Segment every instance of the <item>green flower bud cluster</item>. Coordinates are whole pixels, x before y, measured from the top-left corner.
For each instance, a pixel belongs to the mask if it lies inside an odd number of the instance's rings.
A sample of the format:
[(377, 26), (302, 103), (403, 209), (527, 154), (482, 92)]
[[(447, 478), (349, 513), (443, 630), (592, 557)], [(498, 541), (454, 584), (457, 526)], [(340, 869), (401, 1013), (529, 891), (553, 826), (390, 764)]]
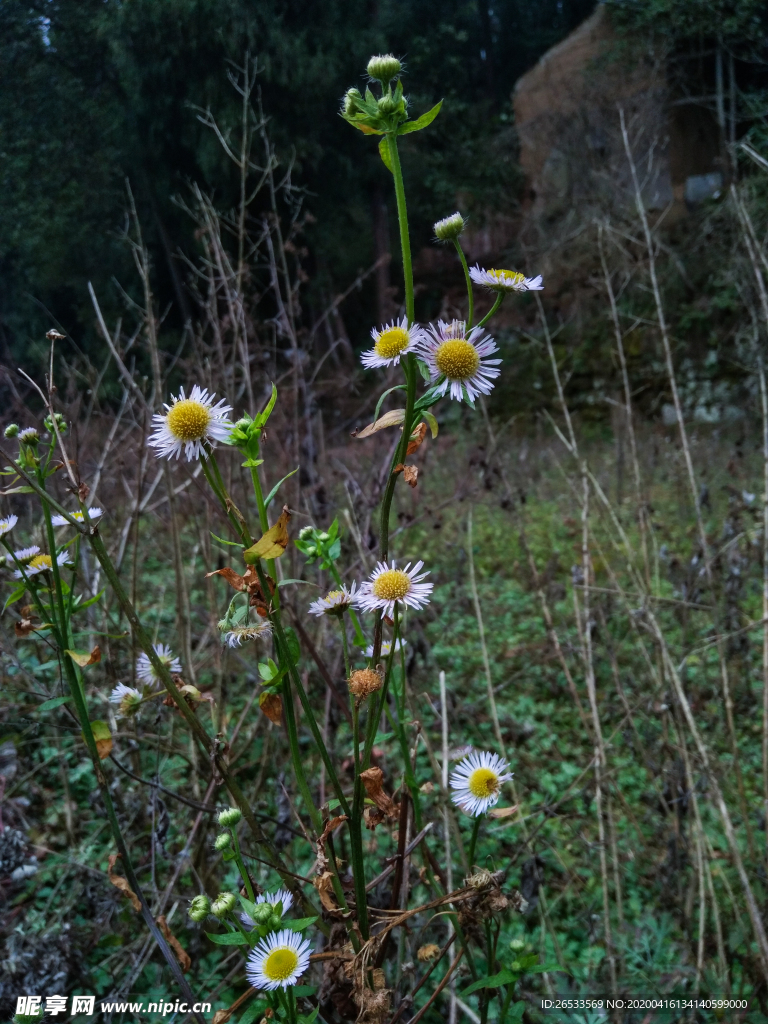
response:
[(230, 833), (222, 833), (216, 837), (214, 845), (215, 849), (220, 852), (228, 849), (232, 843), (232, 837)]
[(386, 87), (392, 79), (397, 78), (400, 74), (402, 70), (402, 65), (400, 61), (390, 53), (386, 55), (380, 55), (371, 57), (367, 66), (367, 73), (371, 79), (381, 82), (382, 86)]
[(5, 438), (10, 439), (14, 438), (18, 435), (20, 427), (15, 423), (11, 423), (5, 428), (4, 433)]
[(59, 434), (64, 434), (67, 429), (65, 418), (61, 413), (55, 413), (53, 418), (49, 415), (45, 418), (44, 423), (45, 429), (52, 434), (55, 432), (54, 427), (54, 421)]
[(363, 132), (369, 134), (383, 134), (387, 132), (395, 132), (408, 118), (407, 101), (403, 94), (402, 82), (398, 80), (393, 91), (391, 84), (382, 85), (382, 95), (378, 99), (368, 87), (364, 95), (354, 88), (347, 91), (342, 104), (341, 116)]
[(309, 565), (316, 559), (321, 559), (321, 569), (329, 569), (332, 563), (341, 556), (341, 540), (338, 519), (335, 519), (326, 532), (313, 527), (304, 527), (295, 541), (295, 545), (305, 556)]

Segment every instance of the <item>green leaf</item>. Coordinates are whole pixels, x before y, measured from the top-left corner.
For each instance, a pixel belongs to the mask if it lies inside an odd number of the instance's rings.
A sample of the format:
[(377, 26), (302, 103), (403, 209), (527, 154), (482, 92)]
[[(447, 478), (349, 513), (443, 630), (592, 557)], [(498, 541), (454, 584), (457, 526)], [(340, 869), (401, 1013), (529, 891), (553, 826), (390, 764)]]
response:
[[(87, 608), (98, 602), (105, 592), (103, 588), (99, 593), (84, 601), (76, 601), (73, 609), (73, 613)], [(99, 635), (105, 635), (104, 633)]]
[(526, 1004), (524, 1000), (516, 1001), (509, 1010), (508, 1017), (510, 1021), (522, 1020), (523, 1014), (526, 1008)]
[(239, 1018), (238, 1024), (252, 1024), (259, 1016), (263, 1014), (267, 1006), (266, 1002), (262, 1000), (257, 1000), (251, 1004)]
[(211, 532), (211, 537), (218, 542), (228, 546), (231, 546), (241, 548), (242, 546), (242, 542), (232, 542), (224, 539)]
[(319, 1005), (308, 1015), (297, 1015), (297, 1021), (301, 1024), (313, 1024), (319, 1012)]
[(540, 965), (527, 969), (525, 973), (532, 974), (560, 971), (560, 972), (569, 973), (568, 971), (556, 963), (549, 963), (551, 964)]
[(385, 137), (380, 140), (378, 148), (381, 159), (387, 169), (392, 173), (394, 173), (389, 150), (388, 141), (386, 137)]
[(257, 468), (264, 463), (264, 459), (255, 459), (249, 458), (241, 464), (242, 467), (247, 468)]
[(398, 128), (398, 135), (402, 135), (421, 130), (429, 125), (436, 117), (439, 114), (443, 101), (441, 100), (430, 110), (414, 121), (407, 122)]
[(294, 920), (286, 920), (282, 923), (285, 927), (293, 931), (300, 932), (306, 929), (317, 921), (317, 915)]
[(3, 607), (3, 612), (13, 603), (23, 597), (26, 592), (26, 584), (22, 584), (15, 589), (8, 597)]
[(278, 490), (282, 484), (296, 473), (297, 473), (300, 467), (297, 466), (294, 470), (285, 475), (271, 490), (265, 500), (265, 508), (268, 508), (270, 504), (276, 495)]
[(226, 863), (234, 859), (235, 859), (236, 855), (235, 851), (231, 849), (228, 849), (222, 852), (222, 858)]
[(302, 579), (283, 579), (278, 582), (278, 587), (286, 586), (292, 584), (304, 584), (308, 585), (317, 586), (318, 585)]
[(518, 977), (518, 973), (505, 969), (495, 975), (481, 978), (476, 981), (463, 990), (462, 997), (465, 997), (481, 989), (495, 988), (515, 982)]
[(424, 360), (417, 358), (417, 365), (420, 372), (424, 380), (428, 383), (431, 381), (431, 374), (429, 368), (427, 364)]
[(317, 990), (316, 986), (310, 985), (298, 985), (293, 988), (294, 995), (297, 997), (309, 997), (315, 994)]
[(39, 705), (37, 711), (47, 711), (58, 707), (71, 700), (71, 696), (60, 696), (48, 700)]
[(400, 384), (388, 389), (379, 398), (373, 418), (374, 422), (378, 420), (381, 407), (385, 398), (394, 391), (407, 388), (407, 385)]
[(224, 946), (245, 945), (249, 945), (246, 938), (240, 931), (219, 934), (206, 932), (207, 937), (215, 944)]
[(284, 629), (289, 653), (295, 664), (299, 663), (301, 655), (301, 650), (297, 634), (293, 628), (288, 626)]
[(256, 418), (256, 421), (260, 428), (264, 426), (268, 420), (274, 408), (277, 398), (277, 389), (274, 383), (272, 383), (272, 392), (268, 403), (263, 412), (259, 413)]
[(424, 411), (424, 418), (430, 427), (432, 439), (437, 438), (439, 429), (438, 423), (434, 415), (427, 411)]

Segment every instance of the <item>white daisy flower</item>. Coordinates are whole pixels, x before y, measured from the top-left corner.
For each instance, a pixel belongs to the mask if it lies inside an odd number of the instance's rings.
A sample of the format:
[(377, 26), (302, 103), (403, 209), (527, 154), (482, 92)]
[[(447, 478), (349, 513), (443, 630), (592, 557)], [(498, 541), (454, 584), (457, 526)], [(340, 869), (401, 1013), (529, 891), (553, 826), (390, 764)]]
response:
[(543, 280), (541, 275), (534, 278), (527, 278), (521, 273), (504, 269), (483, 269), (477, 265), (469, 270), (471, 279), (477, 284), (498, 292), (519, 292), (543, 290)]
[[(25, 567), (24, 570), (18, 569), (14, 572), (15, 579), (22, 579), (25, 574), (27, 578), (52, 569), (52, 563), (51, 556), (47, 554), (36, 554)], [(59, 567), (72, 564), (69, 552), (65, 550), (59, 553), (56, 560)]]
[(493, 387), (492, 380), (499, 376), (501, 360), (487, 358), (498, 350), (495, 341), (481, 327), (476, 327), (467, 332), (465, 322), (455, 320), (449, 323), (438, 321), (438, 327), (430, 326), (421, 353), (428, 366), (433, 385), (442, 378), (442, 382), (435, 391), (443, 397), (450, 387), (450, 398), (460, 401), (466, 396), (471, 402), (480, 394), (489, 394)]
[(18, 517), (15, 515), (11, 515), (0, 520), (0, 538), (12, 530), (18, 521)]
[(209, 394), (208, 390), (195, 385), (188, 398), (182, 387), (177, 398), (173, 396), (171, 405), (165, 405), (167, 413), (153, 415), (154, 431), (147, 442), (157, 450), (157, 457), (179, 458), (183, 449), (188, 462), (199, 459), (205, 442), (227, 441), (234, 426), (226, 417), (232, 409), (223, 399), (214, 405), (215, 394)]
[(374, 348), (361, 355), (361, 363), (367, 368), (375, 368), (398, 364), (401, 356), (419, 349), (424, 339), (424, 332), (416, 323), (409, 327), (407, 317), (403, 316), (400, 320), (396, 320), (378, 330), (372, 329), (371, 334), (374, 341)]
[[(381, 645), (381, 657), (387, 657), (391, 654), (392, 646), (391, 641), (383, 641)], [(408, 644), (404, 639), (398, 638), (395, 648), (395, 652), (398, 653)], [(373, 644), (369, 644), (365, 649), (365, 657), (370, 658), (373, 656), (374, 650)]]
[(19, 442), (30, 444), (36, 443), (39, 439), (39, 431), (34, 427), (28, 427), (20, 431), (18, 435)]
[[(29, 547), (17, 550), (13, 552), (13, 558), (16, 562), (25, 563), (31, 560), (36, 555), (40, 553), (40, 548), (36, 545), (29, 546)], [(6, 559), (11, 562), (10, 556)]]
[(451, 800), (462, 810), (469, 815), (476, 817), (486, 812), (497, 803), (502, 784), (512, 778), (508, 763), (498, 755), (485, 751), (471, 753), (460, 762), (451, 774), (450, 785), (453, 791)]
[[(161, 682), (160, 678), (146, 653), (142, 652), (139, 656), (136, 663), (136, 677), (146, 684), (151, 685)], [(181, 673), (181, 661), (174, 656), (171, 648), (163, 644), (153, 644), (154, 649), (159, 658), (171, 673)]]
[(232, 628), (225, 633), (222, 641), (232, 648), (241, 646), (244, 643), (258, 639), (266, 639), (271, 635), (272, 629), (271, 623), (265, 621), (261, 623), (254, 623), (242, 626)]
[(363, 582), (358, 592), (358, 606), (364, 611), (373, 611), (381, 609), (388, 618), (393, 616), (395, 604), (400, 602), (419, 611), (427, 603), (434, 584), (421, 582), (429, 572), (418, 574), (424, 563), (420, 560), (410, 568), (411, 563), (407, 563), (404, 569), (397, 569), (394, 559), (391, 564), (378, 562), (368, 581)]
[(110, 702), (119, 706), (118, 713), (122, 716), (127, 717), (136, 712), (143, 699), (142, 693), (137, 689), (126, 685), (122, 683), (118, 683), (111, 692), (110, 697)]
[(275, 932), (262, 939), (250, 953), (246, 965), (246, 974), (252, 986), (260, 990), (274, 990), (295, 985), (299, 978), (307, 969), (312, 948), (308, 939), (304, 939), (301, 934), (287, 929)]
[(349, 590), (344, 584), (338, 589), (331, 591), (325, 596), (311, 603), (308, 610), (310, 614), (318, 616), (328, 614), (340, 616), (350, 607), (355, 605), (357, 598), (357, 584), (355, 580)]
[[(54, 515), (51, 520), (53, 527), (70, 525), (68, 520), (63, 515)], [(103, 510), (97, 507), (91, 507), (87, 511), (89, 521), (97, 519), (103, 514)], [(79, 509), (70, 513), (71, 517), (78, 522), (84, 522), (83, 512)]]

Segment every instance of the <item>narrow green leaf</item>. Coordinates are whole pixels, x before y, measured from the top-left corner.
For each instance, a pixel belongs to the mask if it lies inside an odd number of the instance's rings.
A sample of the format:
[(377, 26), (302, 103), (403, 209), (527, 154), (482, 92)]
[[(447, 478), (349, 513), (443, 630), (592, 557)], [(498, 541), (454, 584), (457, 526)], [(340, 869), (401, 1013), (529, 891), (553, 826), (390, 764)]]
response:
[(211, 532), (211, 537), (217, 541), (225, 545), (230, 546), (241, 548), (242, 546), (242, 542), (232, 542), (224, 539)]
[(61, 696), (59, 697), (51, 698), (38, 706), (38, 711), (47, 711), (58, 707), (69, 701), (72, 697), (68, 696)]
[(98, 602), (105, 592), (103, 588), (99, 593), (83, 601), (76, 601), (73, 609), (73, 613), (87, 608)]
[(244, 945), (248, 945), (247, 939), (240, 931), (220, 934), (206, 932), (207, 937), (215, 944), (225, 946)]
[(290, 655), (297, 666), (301, 656), (301, 650), (297, 634), (293, 628), (287, 625), (284, 630)]
[(462, 993), (462, 998), (484, 988), (495, 988), (515, 982), (518, 976), (517, 972), (513, 972), (506, 969), (492, 976), (487, 976), (479, 979), (466, 988)]
[(257, 468), (264, 463), (264, 459), (255, 459), (249, 458), (240, 465), (245, 468)]
[(298, 472), (300, 467), (296, 467), (295, 469), (284, 476), (271, 490), (265, 500), (265, 506), (267, 509), (275, 497), (281, 485), (288, 479)]
[(386, 390), (380, 397), (377, 404), (373, 419), (375, 423), (379, 418), (380, 410), (384, 400), (389, 394), (397, 390), (406, 389), (407, 385), (400, 384)]
[(267, 1004), (262, 1000), (257, 1000), (249, 1006), (239, 1018), (238, 1024), (252, 1024), (263, 1014)]
[(14, 603), (24, 596), (26, 592), (26, 584), (22, 584), (15, 589), (8, 597), (3, 607), (3, 612), (13, 603)]
[(432, 439), (437, 438), (439, 429), (438, 423), (434, 415), (427, 411), (424, 411), (424, 418), (430, 427)]
[(283, 579), (278, 582), (278, 587), (286, 586), (290, 584), (304, 584), (308, 585), (317, 586), (317, 584), (312, 583), (308, 581), (301, 579)]
[(560, 971), (561, 972), (570, 973), (556, 963), (549, 963), (551, 964), (540, 965), (527, 969), (525, 973), (532, 974)]
[(380, 140), (378, 148), (380, 156), (386, 168), (392, 173), (394, 173), (389, 150), (388, 141), (386, 137), (384, 137)]
[(440, 111), (443, 101), (441, 100), (430, 110), (414, 121), (406, 122), (398, 128), (398, 135), (402, 135), (421, 130), (426, 127), (436, 118)]

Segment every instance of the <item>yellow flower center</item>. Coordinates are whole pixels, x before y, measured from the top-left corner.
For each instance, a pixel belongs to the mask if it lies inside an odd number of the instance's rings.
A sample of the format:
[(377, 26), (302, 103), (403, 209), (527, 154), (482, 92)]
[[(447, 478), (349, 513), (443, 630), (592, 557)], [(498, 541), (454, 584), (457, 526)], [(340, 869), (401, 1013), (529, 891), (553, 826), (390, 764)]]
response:
[(480, 358), (474, 345), (463, 337), (445, 341), (438, 347), (435, 356), (435, 360), (438, 370), (450, 380), (462, 381), (469, 380), (476, 372), (480, 365)]
[(202, 403), (189, 399), (184, 399), (175, 403), (169, 411), (166, 418), (167, 424), (174, 437), (184, 442), (199, 440), (205, 436), (210, 422), (209, 410)]
[(378, 576), (372, 586), (373, 594), (378, 598), (388, 601), (400, 600), (408, 594), (411, 588), (411, 581), (409, 577), (403, 570), (392, 569), (385, 571)]
[(270, 981), (284, 981), (294, 973), (298, 966), (298, 957), (295, 951), (288, 947), (282, 947), (272, 951), (265, 960), (263, 968), (264, 973)]
[(344, 597), (344, 592), (341, 590), (333, 590), (327, 594), (325, 600), (331, 602), (339, 600)]
[(491, 796), (497, 792), (499, 788), (499, 779), (497, 774), (492, 769), (485, 767), (474, 770), (468, 779), (468, 787), (473, 796), (482, 799)]
[(501, 284), (505, 284), (513, 286), (521, 282), (524, 278), (524, 274), (504, 269), (492, 269), (487, 272), (492, 276)]
[(28, 568), (34, 570), (43, 570), (52, 568), (52, 561), (50, 556), (46, 554), (39, 554), (30, 561)]
[(401, 327), (397, 326), (386, 329), (382, 332), (375, 343), (374, 348), (376, 354), (385, 359), (391, 359), (403, 352), (408, 345), (409, 341), (409, 336), (407, 331)]

